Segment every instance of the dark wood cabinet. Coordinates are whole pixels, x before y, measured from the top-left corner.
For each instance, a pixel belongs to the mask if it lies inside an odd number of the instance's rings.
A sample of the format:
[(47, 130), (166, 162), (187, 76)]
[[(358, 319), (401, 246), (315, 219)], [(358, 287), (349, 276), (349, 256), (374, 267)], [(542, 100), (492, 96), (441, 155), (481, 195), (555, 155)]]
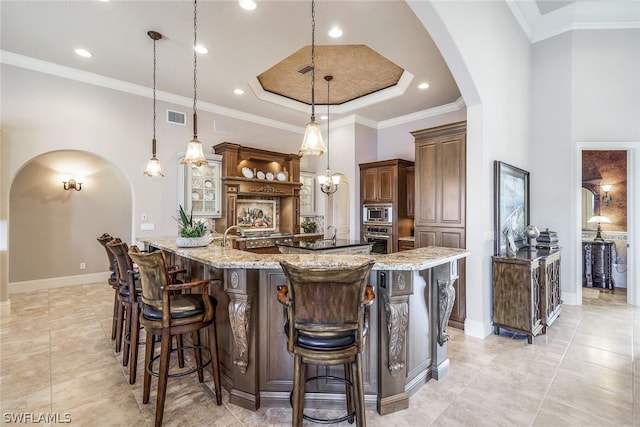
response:
[[(386, 227), (391, 229), (392, 252), (398, 252), (398, 237), (412, 235), (413, 222), (407, 215), (407, 169), (414, 166), (414, 162), (401, 159), (392, 159), (360, 164), (360, 200), (361, 204), (360, 215), (361, 224), (363, 224), (362, 211), (362, 206), (366, 204), (374, 204), (383, 203), (392, 205), (392, 212), (391, 225)], [(364, 224), (360, 235), (365, 236), (365, 228)]]
[[(411, 132), (415, 139), (414, 224), (415, 247), (438, 246), (461, 248), (466, 248), (466, 122), (459, 122), (434, 128)], [(460, 278), (455, 282), (456, 297), (449, 323), (449, 325), (463, 330), (466, 317), (466, 284), (465, 261), (461, 260), (459, 267)]]
[(406, 199), (407, 203), (406, 202), (407, 210), (407, 217), (414, 218), (415, 200), (415, 166), (407, 167), (407, 174), (406, 178), (407, 186), (407, 195)]
[(546, 332), (546, 328), (552, 324), (561, 312), (562, 306), (560, 284), (560, 249), (529, 251), (525, 248), (517, 252), (516, 256), (492, 256), (493, 295), (493, 316), (494, 332), (498, 334), (501, 327), (526, 334), (531, 345), (534, 336)]
[(398, 245), (398, 251), (401, 251), (414, 249), (414, 241), (408, 240), (400, 240), (399, 238)]
[(614, 242), (610, 241), (582, 241), (583, 255), (583, 287), (592, 287), (608, 289), (614, 289), (614, 283), (612, 275), (613, 249)]

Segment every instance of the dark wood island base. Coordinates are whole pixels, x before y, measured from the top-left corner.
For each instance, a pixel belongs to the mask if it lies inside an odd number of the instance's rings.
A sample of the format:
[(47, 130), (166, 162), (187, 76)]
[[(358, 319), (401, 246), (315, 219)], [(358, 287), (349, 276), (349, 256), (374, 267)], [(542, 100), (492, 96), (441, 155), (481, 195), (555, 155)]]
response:
[[(449, 337), (446, 333), (447, 323), (455, 297), (453, 286), (458, 276), (458, 260), (469, 255), (465, 249), (430, 247), (386, 255), (322, 255), (292, 254), (270, 255), (249, 253), (219, 246), (215, 242), (205, 248), (177, 248), (174, 238), (152, 238), (142, 242), (151, 250), (164, 250), (172, 263), (185, 267), (192, 279), (223, 278), (223, 286), (212, 287), (210, 291), (218, 301), (217, 319), (219, 355), (222, 384), (229, 393), (231, 403), (255, 411), (261, 406), (288, 407), (293, 383), (293, 359), (287, 351), (282, 307), (276, 299), (277, 286), (287, 282), (278, 263), (283, 260), (305, 267), (316, 267), (357, 264), (372, 258), (375, 262), (370, 278), (376, 297), (370, 309), (370, 328), (363, 356), (363, 370), (366, 407), (384, 415), (408, 408), (410, 396), (429, 380), (444, 378), (449, 368), (446, 344)], [(344, 386), (341, 382), (313, 381), (307, 390), (321, 393), (307, 395), (306, 407), (327, 408), (344, 406)], [(343, 376), (342, 367), (309, 366), (308, 376), (329, 375)]]

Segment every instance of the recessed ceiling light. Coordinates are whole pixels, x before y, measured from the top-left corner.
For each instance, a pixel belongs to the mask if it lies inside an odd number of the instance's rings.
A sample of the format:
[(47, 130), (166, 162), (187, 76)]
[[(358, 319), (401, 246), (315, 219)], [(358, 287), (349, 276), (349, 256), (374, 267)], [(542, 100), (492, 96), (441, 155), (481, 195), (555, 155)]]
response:
[(203, 45), (201, 44), (197, 44), (194, 48), (197, 53), (204, 54), (208, 53), (208, 49)]
[(237, 95), (241, 95), (245, 93), (244, 90), (240, 89), (241, 88), (237, 88), (232, 92)]
[(343, 35), (343, 31), (338, 27), (334, 27), (329, 30), (328, 35), (333, 38), (338, 38), (342, 36)]
[(420, 83), (418, 86), (419, 89), (423, 89), (423, 90), (428, 88), (430, 87), (429, 83), (423, 82), (424, 83)]
[(86, 49), (78, 48), (74, 50), (76, 54), (83, 57), (88, 58), (92, 57), (94, 55)]
[(252, 10), (256, 9), (257, 5), (255, 1), (253, 0), (239, 0), (239, 3), (242, 8), (246, 10)]
[(321, 115), (320, 118), (322, 120), (327, 120), (328, 118), (328, 116), (326, 115)]

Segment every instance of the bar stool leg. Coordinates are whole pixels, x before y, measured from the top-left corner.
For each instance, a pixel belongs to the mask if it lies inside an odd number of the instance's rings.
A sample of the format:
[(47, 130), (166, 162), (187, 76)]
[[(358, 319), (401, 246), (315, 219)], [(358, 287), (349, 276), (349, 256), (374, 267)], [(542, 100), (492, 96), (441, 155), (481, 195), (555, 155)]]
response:
[(131, 348), (131, 352), (129, 364), (129, 383), (134, 384), (136, 380), (137, 370), (138, 357), (139, 337), (140, 332), (139, 319), (139, 304), (137, 303), (132, 305), (131, 327), (130, 338)]
[(211, 325), (207, 329), (211, 361), (212, 377), (213, 375), (215, 393), (216, 397), (216, 403), (218, 406), (222, 405), (221, 394), (221, 386), (219, 366), (219, 359), (217, 341), (217, 332), (216, 327), (215, 316)]
[(160, 427), (162, 424), (165, 402), (170, 358), (171, 346), (171, 336), (168, 328), (164, 328), (162, 332), (161, 343), (160, 366), (159, 370), (158, 383), (157, 397), (155, 417), (155, 426)]
[(112, 330), (111, 339), (114, 340), (116, 339), (117, 324), (118, 312), (118, 307), (119, 303), (118, 301), (117, 288), (114, 292), (114, 304), (113, 311)]
[(204, 372), (202, 368), (202, 356), (201, 345), (200, 341), (199, 330), (192, 331), (192, 338), (194, 349), (194, 355), (196, 363), (199, 383), (200, 382), (201, 384), (204, 380)]
[(356, 425), (359, 427), (366, 427), (365, 409), (362, 364), (362, 358), (361, 353), (357, 353), (356, 356), (355, 361), (351, 363), (353, 374), (355, 394), (356, 402)]
[(125, 309), (123, 304), (118, 301), (118, 308), (116, 318), (116, 325), (115, 352), (118, 353), (122, 350), (122, 339), (123, 325), (125, 313)]
[(124, 367), (128, 366), (130, 354), (131, 344), (131, 335), (132, 325), (133, 309), (132, 304), (127, 303), (125, 309), (124, 333), (123, 334), (123, 348), (122, 352), (123, 354), (123, 358), (122, 363)]
[(151, 377), (150, 368), (149, 364), (153, 358), (156, 335), (147, 330), (145, 342), (145, 367), (144, 372), (143, 395), (143, 403), (146, 404), (149, 402)]
[[(357, 395), (355, 389), (355, 385), (353, 371), (353, 363), (345, 363), (343, 366), (344, 370), (345, 386), (345, 393), (347, 404), (347, 414), (355, 413), (354, 403), (357, 403)], [(348, 419), (349, 424), (354, 422), (354, 417)]]
[(294, 381), (293, 404), (293, 408), (292, 415), (293, 413), (292, 425), (297, 427), (302, 426), (303, 420), (304, 405), (305, 385), (305, 364), (302, 360), (302, 356), (296, 355), (294, 357)]

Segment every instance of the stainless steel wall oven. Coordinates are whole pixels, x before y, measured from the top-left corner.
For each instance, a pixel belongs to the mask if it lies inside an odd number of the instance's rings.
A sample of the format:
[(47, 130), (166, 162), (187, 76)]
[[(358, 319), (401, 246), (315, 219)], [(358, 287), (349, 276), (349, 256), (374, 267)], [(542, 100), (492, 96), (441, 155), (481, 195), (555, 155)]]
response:
[(363, 227), (364, 233), (363, 238), (367, 243), (371, 243), (373, 244), (371, 252), (381, 254), (393, 253), (393, 241), (392, 228), (391, 226), (375, 225), (369, 225), (365, 224)]

